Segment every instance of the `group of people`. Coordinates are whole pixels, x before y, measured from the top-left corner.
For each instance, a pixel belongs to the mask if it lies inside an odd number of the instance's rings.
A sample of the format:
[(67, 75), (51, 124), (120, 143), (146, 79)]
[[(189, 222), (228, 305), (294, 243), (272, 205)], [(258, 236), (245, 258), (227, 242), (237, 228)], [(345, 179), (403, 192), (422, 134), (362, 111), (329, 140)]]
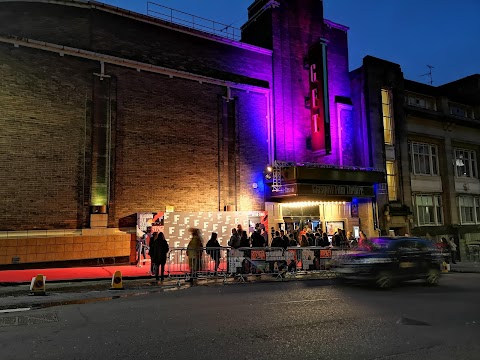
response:
[[(338, 229), (333, 236), (331, 241), (326, 233), (314, 232), (307, 228), (299, 232), (297, 231), (287, 235), (284, 230), (276, 231), (270, 244), (264, 228), (257, 227), (250, 237), (240, 224), (237, 227), (232, 229), (230, 238), (227, 245), (234, 249), (243, 248), (260, 248), (269, 246), (274, 248), (303, 247), (315, 246), (318, 247), (327, 247), (332, 245), (336, 247), (347, 248), (358, 246), (367, 241), (365, 234), (361, 232), (358, 241), (352, 236), (351, 232), (346, 232), (342, 229)], [(164, 279), (164, 272), (169, 246), (166, 240), (163, 232), (153, 232), (149, 226), (147, 230), (139, 240), (137, 246), (137, 264), (140, 266), (142, 254), (145, 259), (147, 249), (151, 258), (151, 274), (155, 276), (157, 281), (161, 278), (162, 282)], [(202, 269), (202, 257), (204, 250), (204, 241), (200, 229), (192, 228), (190, 230), (191, 237), (186, 250), (192, 280), (198, 271)], [(221, 256), (220, 251), (221, 246), (218, 240), (218, 234), (213, 232), (205, 247), (206, 252), (214, 262), (215, 267), (213, 271), (217, 272), (220, 265)]]
[(310, 246), (325, 247), (332, 246), (342, 248), (348, 248), (362, 245), (367, 239), (364, 233), (360, 230), (360, 236), (358, 240), (354, 237), (350, 231), (346, 232), (342, 229), (337, 229), (330, 242), (329, 237), (326, 232), (313, 232), (310, 228), (306, 228), (301, 231), (295, 231), (287, 235), (284, 230), (274, 232), (272, 241), (269, 243), (268, 239), (265, 235), (264, 230), (258, 227), (249, 238), (246, 231), (243, 230), (241, 224), (237, 228), (232, 229), (230, 238), (227, 245), (233, 248), (262, 247), (268, 246), (281, 248), (294, 247), (306, 247)]

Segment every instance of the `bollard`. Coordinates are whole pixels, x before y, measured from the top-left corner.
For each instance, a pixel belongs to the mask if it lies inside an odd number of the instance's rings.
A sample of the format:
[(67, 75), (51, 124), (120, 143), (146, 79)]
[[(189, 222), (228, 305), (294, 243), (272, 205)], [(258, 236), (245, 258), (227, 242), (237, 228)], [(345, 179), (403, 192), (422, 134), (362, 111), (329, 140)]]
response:
[(121, 271), (117, 270), (112, 277), (111, 290), (124, 290), (122, 277)]
[(46, 294), (46, 288), (45, 284), (46, 280), (46, 276), (40, 274), (32, 278), (30, 288), (30, 295), (41, 295), (45, 296)]

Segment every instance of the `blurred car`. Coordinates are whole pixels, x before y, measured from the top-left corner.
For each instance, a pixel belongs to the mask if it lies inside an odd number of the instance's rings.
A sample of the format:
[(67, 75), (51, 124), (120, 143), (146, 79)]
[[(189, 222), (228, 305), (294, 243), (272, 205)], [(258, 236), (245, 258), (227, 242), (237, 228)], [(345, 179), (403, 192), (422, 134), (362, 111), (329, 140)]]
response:
[(346, 280), (367, 281), (372, 283), (381, 288), (390, 288), (396, 283), (407, 280), (424, 279), (428, 285), (437, 285), (441, 274), (441, 264), (443, 261), (442, 255), (432, 242), (424, 239), (411, 237), (399, 237), (395, 238), (387, 237), (381, 237), (368, 240), (363, 247), (346, 255), (338, 262), (336, 271), (340, 279)]

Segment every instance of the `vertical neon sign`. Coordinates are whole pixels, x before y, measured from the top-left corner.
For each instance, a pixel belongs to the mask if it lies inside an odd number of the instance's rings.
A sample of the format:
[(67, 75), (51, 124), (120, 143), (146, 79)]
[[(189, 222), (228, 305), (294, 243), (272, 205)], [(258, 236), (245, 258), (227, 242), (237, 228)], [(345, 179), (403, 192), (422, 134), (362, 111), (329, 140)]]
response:
[(321, 42), (314, 44), (311, 48), (309, 53), (310, 85), (311, 130), (312, 136), (312, 150), (316, 152), (322, 152), (326, 154), (331, 154), (331, 138), (328, 87), (327, 64), (327, 55), (326, 42), (322, 40)]

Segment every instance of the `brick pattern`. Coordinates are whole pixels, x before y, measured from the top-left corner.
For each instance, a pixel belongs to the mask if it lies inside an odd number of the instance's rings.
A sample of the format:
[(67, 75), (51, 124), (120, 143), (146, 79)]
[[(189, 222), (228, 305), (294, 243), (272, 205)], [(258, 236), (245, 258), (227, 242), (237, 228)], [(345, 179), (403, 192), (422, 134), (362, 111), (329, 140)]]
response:
[[(0, 44), (0, 126), (0, 144), (5, 151), (0, 152), (0, 231), (29, 229), (82, 228), (88, 226), (91, 177), (91, 128), (93, 73), (100, 70), (99, 63), (32, 49)], [(106, 64), (105, 70), (115, 84), (112, 106), (115, 130), (112, 137), (115, 143), (112, 179), (112, 192), (108, 223), (110, 227), (133, 226), (136, 212), (162, 210), (169, 204), (179, 211), (218, 210), (218, 102), (226, 93), (226, 88), (188, 80), (122, 68)], [(0, 20), (15, 17), (17, 22), (0, 21), (0, 34), (20, 36), (105, 53), (219, 78), (266, 86), (271, 82), (271, 56), (169, 30), (96, 10), (49, 4), (9, 4), (2, 5)], [(263, 206), (263, 183), (255, 192), (251, 184), (260, 180), (259, 175), (267, 162), (267, 97), (253, 92), (238, 91), (239, 118), (238, 195), (239, 210), (261, 210)], [(53, 31), (57, 25), (62, 31)]]
[[(109, 66), (106, 70), (118, 78), (118, 107), (114, 205), (110, 208), (115, 224), (125, 223), (124, 219), (134, 219), (131, 215), (137, 212), (146, 212), (154, 210), (165, 210), (166, 205), (174, 205), (176, 211), (218, 211), (218, 123), (221, 112), (219, 106), (224, 89), (216, 86), (159, 75), (148, 74)], [(263, 205), (263, 193), (252, 191), (252, 183), (260, 180), (259, 175), (268, 161), (266, 113), (267, 99), (265, 95), (239, 91), (232, 93), (238, 103), (239, 141), (238, 177), (240, 210), (261, 210)], [(127, 221), (129, 226), (134, 226), (135, 222)], [(222, 197), (221, 206), (225, 205)]]
[(0, 231), (9, 230), (57, 228), (78, 228), (81, 222), (82, 206), (80, 195), (83, 189), (83, 174), (86, 94), (89, 88), (89, 62), (31, 49), (21, 48), (0, 44), (0, 126), (2, 130), (0, 136)]
[(91, 236), (58, 237), (36, 238), (10, 239), (0, 239), (0, 265), (12, 264), (12, 257), (20, 257), (19, 263), (28, 263), (91, 259), (101, 258), (130, 256), (134, 251), (134, 243), (130, 234), (123, 235)]

